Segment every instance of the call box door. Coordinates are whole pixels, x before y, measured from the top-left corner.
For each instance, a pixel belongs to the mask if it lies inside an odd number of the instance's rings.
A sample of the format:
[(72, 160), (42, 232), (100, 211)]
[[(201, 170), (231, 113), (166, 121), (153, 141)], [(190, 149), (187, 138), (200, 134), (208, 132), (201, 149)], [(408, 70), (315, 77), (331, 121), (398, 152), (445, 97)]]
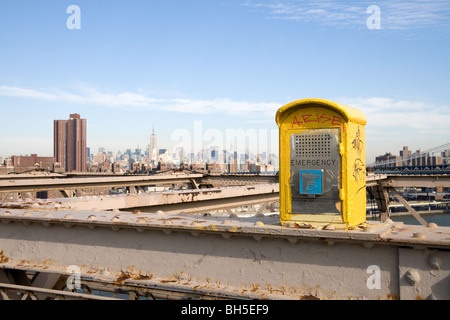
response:
[(290, 172), (291, 206), (292, 214), (302, 214), (341, 213), (341, 200), (339, 194), (341, 174), (341, 157), (339, 152), (340, 134), (340, 128), (323, 128), (321, 129), (313, 129), (290, 134)]

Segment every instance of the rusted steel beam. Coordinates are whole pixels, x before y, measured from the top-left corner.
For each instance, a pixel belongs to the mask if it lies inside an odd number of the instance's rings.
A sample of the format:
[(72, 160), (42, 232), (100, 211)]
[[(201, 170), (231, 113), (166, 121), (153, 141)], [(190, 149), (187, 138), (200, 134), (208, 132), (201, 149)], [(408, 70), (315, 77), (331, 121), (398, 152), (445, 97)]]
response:
[(203, 294), (229, 295), (263, 299), (315, 297), (321, 299), (403, 299), (415, 294), (414, 298), (450, 299), (449, 289), (446, 281), (450, 275), (450, 227), (429, 226), (408, 226), (390, 221), (369, 223), (352, 230), (303, 229), (298, 226), (280, 226), (278, 216), (224, 217), (155, 213), (71, 211), (56, 208), (51, 210), (0, 209), (0, 268), (68, 274), (68, 266), (79, 265), (81, 276), (106, 282), (140, 286), (165, 286), (172, 290), (186, 290)]
[(409, 212), (416, 218), (421, 225), (427, 225), (427, 222), (421, 217), (419, 213), (416, 212), (414, 208), (412, 208), (409, 204), (398, 192), (395, 188), (391, 187), (389, 187), (389, 191), (390, 191), (398, 198), (399, 202), (403, 204), (408, 211)]
[(369, 174), (366, 178), (366, 183), (367, 187), (372, 187), (377, 185), (381, 183), (385, 187), (428, 187), (432, 188), (437, 187), (450, 187), (450, 176), (445, 174), (431, 175), (398, 175), (376, 174)]
[(21, 300), (45, 300), (38, 297), (44, 295), (47, 297), (54, 297), (58, 299), (66, 300), (119, 300), (114, 298), (108, 297), (98, 296), (67, 291), (57, 290), (27, 286), (12, 284), (0, 283), (0, 293), (5, 294), (3, 296), (4, 300), (11, 300), (11, 296), (7, 294), (8, 291), (13, 292), (16, 296), (16, 293), (21, 293)]
[(186, 190), (169, 190), (160, 192), (123, 194), (117, 195), (95, 196), (88, 196), (72, 198), (64, 198), (41, 200), (42, 199), (23, 201), (3, 202), (0, 207), (7, 208), (32, 208), (44, 210), (57, 207), (61, 209), (92, 210), (134, 209), (149, 212), (155, 212), (163, 209), (166, 213), (171, 212), (202, 212), (236, 207), (260, 203), (278, 201), (279, 197), (279, 184), (270, 184), (268, 185), (262, 185), (218, 188)]
[(86, 178), (71, 178), (49, 179), (20, 179), (0, 180), (0, 192), (20, 192), (29, 191), (31, 192), (45, 190), (70, 190), (86, 188), (105, 187), (123, 187), (149, 185), (172, 183), (191, 183), (191, 180), (203, 177), (203, 174), (192, 174), (177, 173), (169, 175), (135, 176), (102, 177)]

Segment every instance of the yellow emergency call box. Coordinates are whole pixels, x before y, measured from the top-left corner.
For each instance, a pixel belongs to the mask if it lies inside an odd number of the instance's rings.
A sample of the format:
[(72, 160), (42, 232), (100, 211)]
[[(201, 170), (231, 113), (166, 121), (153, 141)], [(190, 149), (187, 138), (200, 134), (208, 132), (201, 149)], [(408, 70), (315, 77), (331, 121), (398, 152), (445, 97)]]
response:
[(362, 112), (354, 108), (323, 99), (303, 99), (289, 103), (278, 109), (276, 116), (276, 121), (279, 128), (279, 172), (280, 194), (280, 222), (284, 225), (294, 222), (298, 224), (316, 227), (332, 224), (338, 229), (347, 229), (352, 228), (366, 221), (366, 177), (365, 154), (365, 137), (364, 130), (367, 119)]

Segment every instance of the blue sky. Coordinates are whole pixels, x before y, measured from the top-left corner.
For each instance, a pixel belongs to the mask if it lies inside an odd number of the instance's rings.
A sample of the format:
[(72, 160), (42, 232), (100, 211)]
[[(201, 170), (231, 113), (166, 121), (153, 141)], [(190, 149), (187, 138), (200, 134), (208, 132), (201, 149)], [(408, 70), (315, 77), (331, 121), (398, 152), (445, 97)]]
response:
[[(101, 146), (114, 152), (148, 146), (153, 124), (162, 149), (181, 145), (179, 134), (184, 132), (194, 139), (194, 132), (201, 123), (201, 143), (204, 148), (218, 141), (208, 140), (212, 133), (225, 135), (226, 130), (253, 130), (264, 135), (277, 129), (274, 118), (277, 109), (286, 103), (303, 98), (323, 98), (350, 105), (363, 111), (369, 120), (366, 129), (367, 162), (373, 161), (375, 156), (387, 152), (397, 153), (406, 144), (412, 149), (426, 150), (450, 142), (450, 4), (447, 0), (435, 1), (331, 1), (213, 0), (115, 1), (52, 0), (44, 1), (3, 0), (0, 5), (0, 156), (36, 153), (43, 156), (53, 156), (53, 119), (67, 119), (70, 113), (80, 113), (88, 122), (88, 144), (95, 153)], [(372, 12), (366, 12), (370, 4), (380, 8), (380, 29), (368, 29), (367, 22)], [(66, 9), (72, 4), (80, 8), (80, 29), (68, 29), (66, 22), (73, 14)], [(272, 142), (262, 141), (260, 151), (277, 151)]]

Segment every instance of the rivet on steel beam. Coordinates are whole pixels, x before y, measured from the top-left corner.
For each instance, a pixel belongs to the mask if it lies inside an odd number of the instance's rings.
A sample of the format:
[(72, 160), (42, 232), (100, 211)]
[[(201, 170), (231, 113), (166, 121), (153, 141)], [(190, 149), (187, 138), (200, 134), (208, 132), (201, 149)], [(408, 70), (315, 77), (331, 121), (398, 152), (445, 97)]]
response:
[(229, 218), (238, 218), (238, 215), (234, 213), (233, 213), (229, 215)]
[(158, 210), (157, 212), (156, 210), (156, 215), (164, 215), (164, 212), (162, 210)]
[(374, 243), (366, 241), (363, 241), (362, 244), (365, 248), (370, 249), (374, 246)]
[(221, 236), (225, 239), (230, 239), (233, 235), (230, 233), (222, 233)]
[(435, 270), (439, 270), (442, 262), (440, 258), (437, 254), (438, 253), (431, 253), (428, 257), (427, 261), (430, 267)]
[(289, 237), (285, 238), (291, 243), (294, 244), (298, 242), (298, 238), (294, 237)]
[[(3, 211), (2, 214), (4, 216), (8, 216), (12, 214), (8, 211)], [(2, 221), (4, 224), (8, 224), (12, 222), (8, 220), (3, 220), (2, 218)]]
[(191, 226), (194, 226), (199, 227), (202, 225), (197, 221), (193, 221), (191, 224)]
[(234, 224), (234, 222), (230, 220), (225, 220), (221, 223), (224, 225), (230, 225)]
[(135, 214), (139, 214), (142, 212), (139, 210), (133, 210), (133, 212), (131, 213)]
[(328, 230), (332, 231), (336, 229), (335, 228), (332, 224), (328, 224), (321, 229), (323, 230)]
[(264, 223), (260, 221), (258, 221), (253, 225), (258, 226), (264, 226)]
[(260, 242), (262, 240), (263, 236), (261, 235), (254, 235), (253, 237), (256, 241)]
[(94, 221), (98, 221), (97, 217), (94, 215), (89, 215), (87, 219), (87, 220)]
[(420, 281), (420, 276), (416, 269), (411, 269), (406, 272), (405, 277), (406, 281), (412, 286), (418, 285), (418, 284)]
[[(69, 220), (73, 219), (73, 216), (70, 214), (66, 214), (64, 217), (64, 219)], [(65, 223), (64, 226), (68, 228), (72, 228), (70, 227), (74, 226), (70, 223)]]
[(136, 221), (139, 223), (146, 223), (147, 222), (146, 219), (141, 217), (142, 218), (138, 218)]
[(423, 233), (417, 232), (418, 233), (413, 233), (413, 237), (412, 235), (413, 238), (421, 239), (425, 239), (426, 237)]
[(119, 216), (113, 216), (115, 217), (111, 218), (111, 221), (119, 221), (120, 220)]
[(432, 222), (433, 223), (430, 223), (426, 226), (429, 228), (436, 228), (439, 226), (437, 224)]
[(437, 300), (436, 296), (432, 293), (427, 297), (427, 300)]
[[(52, 215), (49, 213), (47, 213), (42, 217), (47, 218), (52, 218)], [(51, 223), (47, 222), (42, 222), (43, 225), (47, 227), (50, 227), (51, 225)]]

